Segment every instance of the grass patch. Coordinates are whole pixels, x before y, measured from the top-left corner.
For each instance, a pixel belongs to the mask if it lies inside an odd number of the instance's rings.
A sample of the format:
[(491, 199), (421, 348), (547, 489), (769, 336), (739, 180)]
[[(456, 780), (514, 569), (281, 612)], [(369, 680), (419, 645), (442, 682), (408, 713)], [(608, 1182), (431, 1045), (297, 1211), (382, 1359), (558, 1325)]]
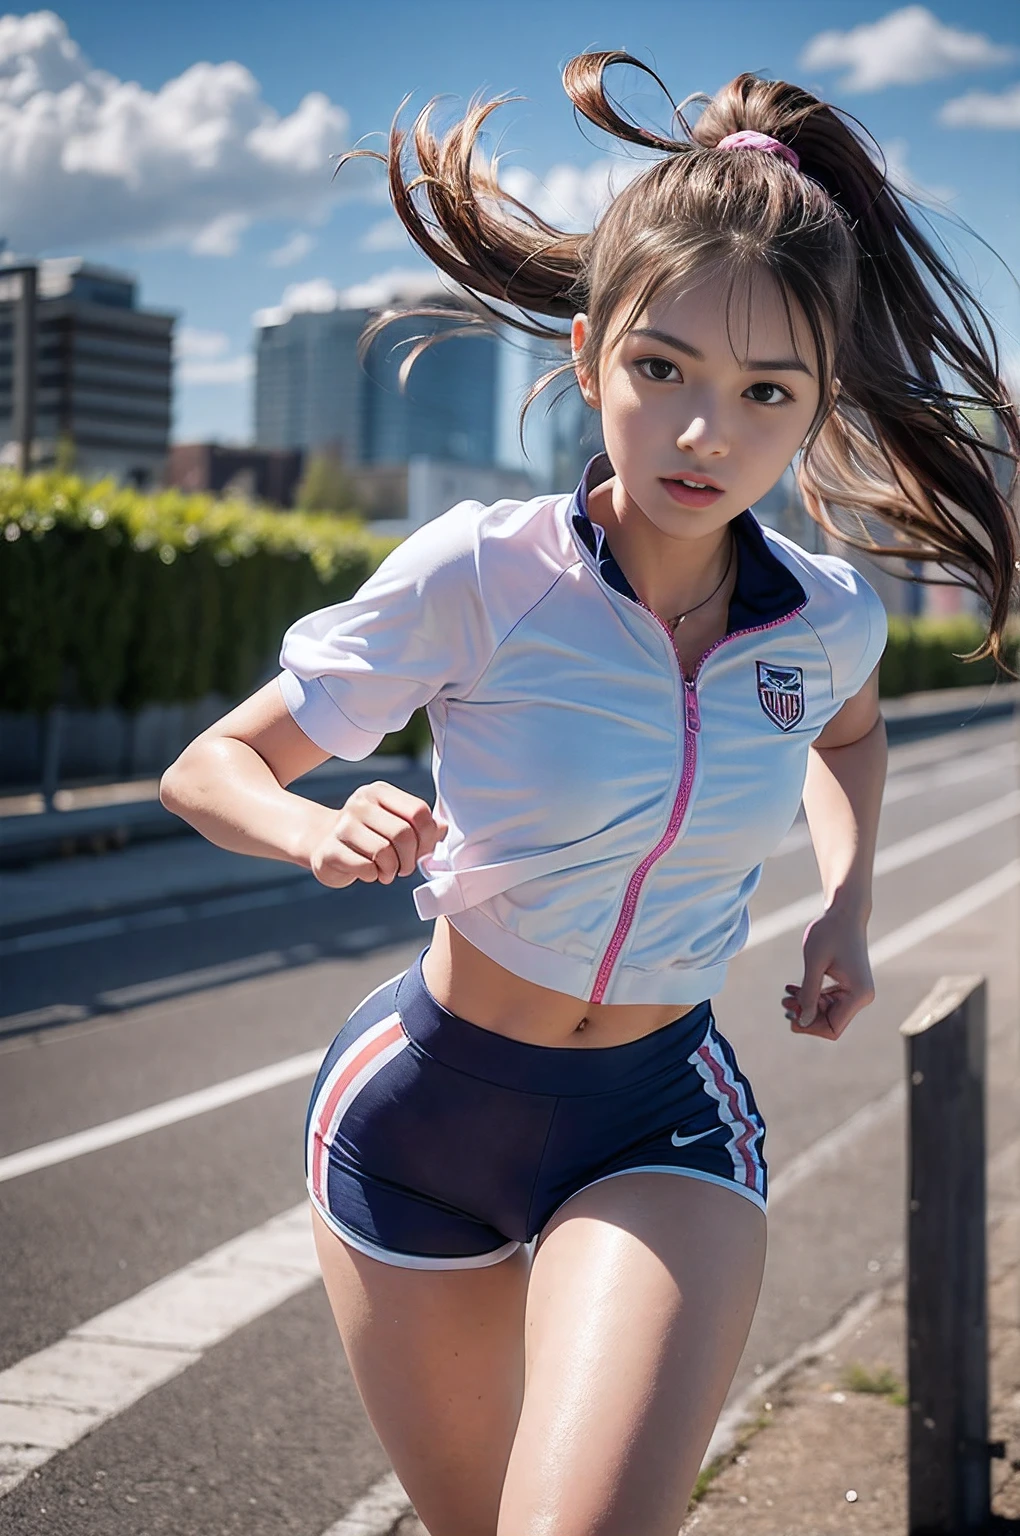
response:
[(888, 1366), (872, 1371), (856, 1362), (845, 1368), (843, 1375), (843, 1385), (847, 1390), (880, 1396), (897, 1406), (905, 1406), (907, 1401), (906, 1390), (893, 1371)]
[(774, 1413), (761, 1412), (756, 1418), (745, 1426), (737, 1440), (729, 1451), (717, 1457), (699, 1472), (689, 1500), (688, 1513), (704, 1497), (709, 1488), (725, 1467), (733, 1463), (744, 1450), (757, 1433), (774, 1422)]

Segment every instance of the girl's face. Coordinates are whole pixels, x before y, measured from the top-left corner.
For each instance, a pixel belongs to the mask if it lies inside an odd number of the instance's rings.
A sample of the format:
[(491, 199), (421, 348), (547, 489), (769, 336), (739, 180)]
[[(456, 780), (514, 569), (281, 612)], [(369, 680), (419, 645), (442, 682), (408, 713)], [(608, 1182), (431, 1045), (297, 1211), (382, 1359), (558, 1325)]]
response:
[[(800, 309), (792, 300), (790, 321), (774, 279), (759, 272), (752, 284), (737, 284), (731, 297), (728, 333), (726, 281), (710, 275), (680, 294), (662, 294), (653, 299), (618, 342), (602, 353), (597, 380), (578, 367), (578, 380), (587, 403), (600, 410), (606, 450), (616, 472), (618, 490), (612, 498), (618, 514), (637, 509), (665, 536), (686, 540), (710, 536), (759, 499), (777, 482), (806, 436), (819, 402), (819, 384), (810, 330)], [(711, 483), (716, 492), (669, 491), (681, 477)], [(576, 354), (586, 336), (587, 317), (576, 316), (571, 339)], [(610, 337), (621, 321), (614, 317)]]

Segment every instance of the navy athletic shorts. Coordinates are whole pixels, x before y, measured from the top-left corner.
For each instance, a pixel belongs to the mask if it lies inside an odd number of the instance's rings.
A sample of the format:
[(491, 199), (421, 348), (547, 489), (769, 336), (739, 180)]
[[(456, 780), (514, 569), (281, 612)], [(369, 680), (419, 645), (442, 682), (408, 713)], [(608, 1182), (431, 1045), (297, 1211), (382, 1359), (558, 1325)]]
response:
[(535, 1237), (565, 1200), (586, 1186), (631, 1171), (663, 1171), (730, 1187), (765, 1210), (768, 1172), (762, 1151), (766, 1128), (730, 1044), (717, 1030), (708, 1000), (642, 1039), (611, 1047), (546, 1047), (520, 1042), (462, 1020), (434, 1000), (422, 975), (423, 950), (413, 965), (375, 990), (356, 1008), (328, 1049), (313, 1088), (306, 1121), (306, 1177), (312, 1202), (333, 1231), (358, 1250), (398, 1266), (428, 1269), (479, 1267), (498, 1262)]

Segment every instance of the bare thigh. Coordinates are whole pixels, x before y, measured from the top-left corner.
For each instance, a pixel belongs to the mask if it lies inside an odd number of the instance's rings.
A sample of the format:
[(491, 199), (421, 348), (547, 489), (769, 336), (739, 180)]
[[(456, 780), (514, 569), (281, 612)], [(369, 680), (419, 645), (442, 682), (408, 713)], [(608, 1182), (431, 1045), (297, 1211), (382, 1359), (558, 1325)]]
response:
[(566, 1201), (544, 1230), (533, 1260), (526, 1308), (526, 1380), (523, 1406), (504, 1485), (497, 1531), (503, 1536), (677, 1536), (700, 1465), (744, 1347), (759, 1293), (766, 1249), (766, 1216), (747, 1198), (714, 1184), (667, 1173), (633, 1172), (589, 1187)]
[(434, 1536), (494, 1536), (502, 1485), (522, 1401), (524, 1378), (524, 1318), (529, 1256), (524, 1248), (491, 1267), (455, 1270), (420, 1270), (397, 1267), (364, 1255), (343, 1243), (312, 1210), (314, 1236), (327, 1293), (353, 1375), (368, 1416), (422, 1522)]

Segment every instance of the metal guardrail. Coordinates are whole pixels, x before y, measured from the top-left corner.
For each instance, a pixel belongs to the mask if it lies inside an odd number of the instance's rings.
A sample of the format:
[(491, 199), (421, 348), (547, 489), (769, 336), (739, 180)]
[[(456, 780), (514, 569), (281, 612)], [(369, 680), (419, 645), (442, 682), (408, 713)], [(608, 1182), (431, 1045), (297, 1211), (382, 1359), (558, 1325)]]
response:
[(905, 1038), (908, 1106), (907, 1315), (908, 1357), (908, 1536), (980, 1536), (991, 1523), (990, 1459), (1005, 1456), (1005, 1445), (988, 1441), (989, 1405), (985, 1142), (986, 984), (983, 975), (944, 976), (900, 1029)]
[[(0, 817), (0, 868), (16, 868), (43, 860), (106, 851), (135, 842), (185, 835), (198, 836), (193, 829), (154, 798), (88, 806), (66, 810)], [(357, 786), (380, 777), (432, 802), (433, 788), (430, 767), (415, 758), (397, 754), (349, 762), (333, 760), (290, 784), (291, 791), (339, 809)]]

